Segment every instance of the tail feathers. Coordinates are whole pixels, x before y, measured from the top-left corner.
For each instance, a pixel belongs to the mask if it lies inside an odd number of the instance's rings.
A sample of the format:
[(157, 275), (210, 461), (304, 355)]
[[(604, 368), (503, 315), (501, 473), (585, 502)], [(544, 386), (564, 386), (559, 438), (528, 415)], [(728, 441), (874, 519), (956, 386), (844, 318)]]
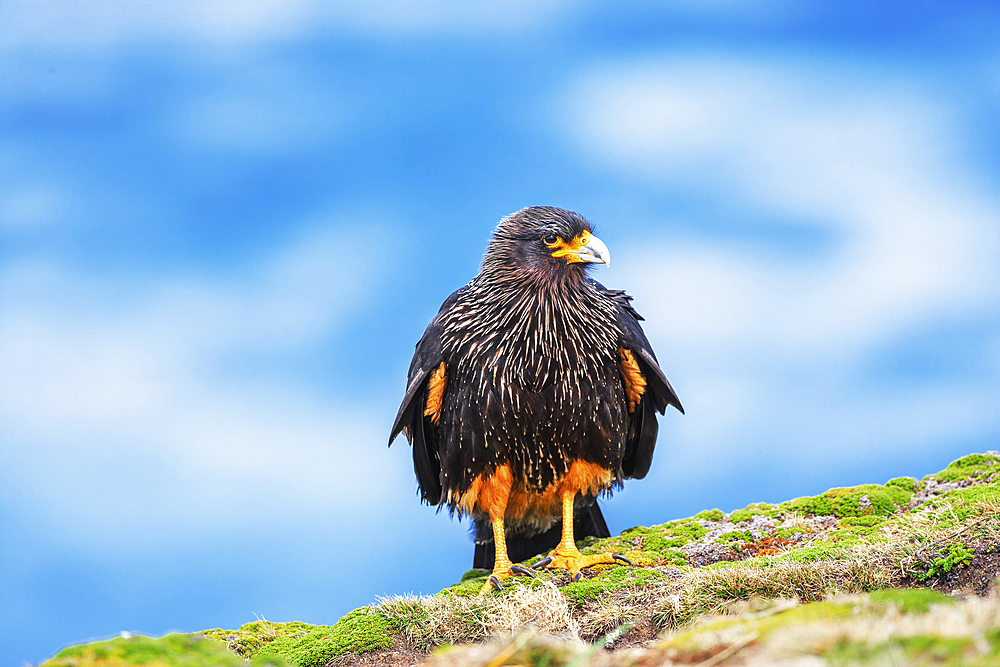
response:
[[(561, 540), (562, 522), (558, 521), (547, 531), (529, 536), (510, 533), (506, 536), (508, 555), (512, 562), (519, 563), (534, 556), (547, 552), (556, 547)], [(591, 536), (599, 538), (610, 537), (610, 533), (596, 500), (591, 504), (575, 511), (574, 520), (574, 536), (577, 540)], [(477, 526), (477, 537), (472, 568), (493, 569), (495, 561), (495, 546), (492, 536), (492, 532), (487, 524), (486, 531)]]

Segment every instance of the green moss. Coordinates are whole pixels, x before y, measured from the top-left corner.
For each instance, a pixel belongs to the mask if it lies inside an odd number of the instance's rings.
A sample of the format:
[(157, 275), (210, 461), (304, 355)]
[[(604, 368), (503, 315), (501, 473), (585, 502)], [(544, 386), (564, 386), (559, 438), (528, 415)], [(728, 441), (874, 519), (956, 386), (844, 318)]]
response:
[(826, 541), (817, 541), (810, 546), (799, 548), (777, 556), (776, 558), (791, 561), (805, 563), (826, 560), (838, 560), (844, 557), (845, 548), (838, 544)]
[(467, 579), (463, 578), (461, 582), (443, 590), (436, 594), (438, 596), (446, 596), (451, 595), (459, 597), (472, 597), (478, 595), (488, 580), (488, 573), (485, 575), (478, 576)]
[(315, 626), (300, 622), (278, 623), (272, 623), (265, 620), (259, 620), (244, 625), (234, 631), (216, 629), (204, 631), (204, 635), (227, 644), (238, 654), (245, 657), (253, 656), (261, 650), (265, 645), (276, 637), (291, 636), (302, 636)]
[(479, 568), (468, 570), (463, 576), (460, 581), (463, 582), (467, 581), (471, 579), (486, 577), (490, 574), (490, 570)]
[(737, 523), (750, 520), (755, 516), (761, 515), (773, 518), (778, 518), (781, 513), (780, 507), (766, 503), (754, 503), (741, 510), (736, 510), (730, 514), (728, 518), (730, 522)]
[(781, 504), (785, 510), (807, 515), (828, 515), (840, 518), (873, 515), (887, 516), (908, 505), (912, 493), (898, 486), (863, 485), (854, 487), (832, 489), (818, 496), (800, 498)]
[(635, 546), (641, 546), (646, 538), (650, 536), (658, 536), (663, 534), (661, 532), (653, 528), (637, 526), (626, 530), (621, 533), (620, 537), (615, 540), (624, 543)]
[(909, 477), (899, 477), (887, 481), (885, 485), (887, 487), (894, 487), (899, 488), (911, 494), (917, 492), (921, 487), (921, 483), (916, 479)]
[(877, 604), (894, 604), (902, 613), (926, 613), (932, 604), (954, 604), (954, 599), (928, 588), (911, 588), (907, 589), (886, 589), (869, 593), (870, 600)]
[(871, 544), (888, 541), (888, 536), (881, 534), (877, 529), (861, 528), (856, 528), (852, 529), (838, 530), (831, 531), (828, 535), (829, 539), (842, 548), (846, 548), (864, 544)]
[[(226, 649), (225, 645), (199, 634), (172, 634), (158, 639), (140, 636), (128, 638), (119, 638), (67, 648), (45, 663), (43, 667), (114, 667), (128, 665), (158, 665), (166, 667), (239, 667), (244, 664), (242, 659)], [(254, 661), (255, 665), (284, 666), (286, 662), (276, 658), (269, 661)]]
[(667, 575), (657, 570), (642, 568), (616, 567), (612, 566), (601, 571), (598, 577), (568, 584), (561, 589), (563, 593), (572, 603), (581, 604), (588, 600), (594, 600), (606, 593), (629, 588), (638, 588), (654, 581), (667, 579)]
[[(685, 566), (689, 564), (686, 554), (682, 551), (669, 549), (665, 549), (655, 553), (657, 557), (656, 564), (662, 565)], [(641, 563), (634, 563), (638, 565)]]
[(873, 527), (880, 526), (886, 522), (886, 518), (878, 515), (867, 515), (863, 516), (849, 516), (841, 519), (837, 522), (840, 527)]
[(946, 469), (927, 478), (939, 482), (952, 482), (968, 480), (988, 481), (994, 475), (1000, 472), (1000, 459), (990, 454), (971, 454), (952, 462)]
[(883, 516), (873, 515), (866, 515), (862, 516), (849, 516), (838, 520), (838, 528), (829, 532), (829, 537), (844, 546), (865, 542), (869, 543), (883, 541), (887, 539), (882, 530), (883, 527), (889, 519)]
[(626, 545), (639, 548), (644, 551), (657, 553), (670, 560), (675, 560), (678, 553), (677, 548), (704, 536), (708, 531), (699, 521), (692, 519), (684, 519), (649, 528), (643, 527), (635, 527), (623, 532), (619, 540), (613, 540), (605, 543), (603, 548), (619, 548)]
[(717, 509), (711, 510), (704, 510), (695, 515), (693, 518), (702, 520), (715, 521), (717, 522), (725, 520), (726, 516), (721, 510)]
[(321, 667), (336, 657), (349, 653), (356, 654), (391, 648), (393, 644), (392, 634), (401, 630), (399, 623), (372, 609), (363, 608), (352, 611), (332, 626), (316, 626), (303, 623), (273, 623), (261, 621), (245, 624), (236, 632), (210, 631), (211, 636), (229, 643), (239, 654), (256, 660), (274, 656), (299, 667)]
[[(660, 553), (634, 550), (622, 550), (613, 553), (619, 553), (629, 559), (635, 566), (642, 567), (651, 567), (659, 565), (664, 562), (664, 558)], [(677, 552), (683, 558), (682, 552)]]
[(687, 537), (667, 537), (660, 535), (651, 535), (644, 538), (642, 545), (644, 550), (662, 553), (670, 551), (674, 551), (679, 547), (693, 541), (693, 538)]
[(716, 539), (716, 542), (724, 543), (741, 542), (751, 543), (755, 540), (749, 531), (734, 531), (721, 535)]
[(335, 657), (348, 653), (362, 653), (391, 648), (394, 644), (390, 634), (400, 629), (393, 623), (381, 615), (366, 609), (358, 609), (348, 614), (332, 626), (317, 626), (301, 637), (279, 637), (266, 644), (258, 655), (275, 655), (301, 667), (322, 667)]
[(674, 539), (683, 539), (687, 542), (699, 539), (708, 533), (708, 529), (699, 522), (691, 519), (673, 521), (663, 524), (662, 528), (665, 535)]

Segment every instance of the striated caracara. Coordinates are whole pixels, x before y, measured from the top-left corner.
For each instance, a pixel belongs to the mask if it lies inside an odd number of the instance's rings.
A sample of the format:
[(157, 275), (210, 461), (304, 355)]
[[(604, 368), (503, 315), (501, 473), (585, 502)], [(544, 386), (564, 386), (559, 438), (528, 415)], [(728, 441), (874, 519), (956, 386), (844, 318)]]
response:
[(620, 485), (625, 478), (644, 478), (650, 466), (657, 433), (656, 411), (663, 414), (669, 404), (684, 412), (639, 325), (640, 317), (623, 291), (609, 290), (586, 275), (592, 263), (610, 263), (610, 253), (581, 215), (553, 207), (529, 207), (501, 220), (487, 248), (478, 276), (448, 297), (418, 343), (409, 371), (407, 389), (391, 432), (390, 442), (402, 431), (409, 439), (422, 500), (474, 518), (477, 535), (477, 565), (493, 566), (485, 591), (513, 573), (531, 573), (514, 562), (556, 547), (538, 566), (566, 569), (575, 580), (583, 567), (625, 559), (615, 554), (582, 555), (574, 542), (580, 531), (604, 537), (608, 533), (594, 499)]

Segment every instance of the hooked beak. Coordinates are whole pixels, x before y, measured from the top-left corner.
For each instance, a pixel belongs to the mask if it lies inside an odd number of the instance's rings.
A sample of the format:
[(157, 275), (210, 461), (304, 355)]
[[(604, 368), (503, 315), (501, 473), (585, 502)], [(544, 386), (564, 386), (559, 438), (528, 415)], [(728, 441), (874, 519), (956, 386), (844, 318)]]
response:
[(596, 236), (590, 235), (586, 244), (579, 248), (576, 253), (577, 261), (591, 263), (603, 263), (610, 267), (611, 259), (610, 252), (606, 245)]

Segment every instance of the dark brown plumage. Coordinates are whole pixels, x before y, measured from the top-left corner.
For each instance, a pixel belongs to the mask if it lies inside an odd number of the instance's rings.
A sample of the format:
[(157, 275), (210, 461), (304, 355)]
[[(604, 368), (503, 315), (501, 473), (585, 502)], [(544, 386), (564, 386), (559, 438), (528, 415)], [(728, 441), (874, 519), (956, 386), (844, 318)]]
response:
[(408, 386), (389, 439), (404, 431), (412, 446), (415, 471), (423, 500), (475, 518), (479, 543), (496, 535), (496, 583), (511, 570), (503, 538), (509, 532), (511, 551), (529, 550), (546, 541), (538, 536), (558, 535), (558, 522), (563, 519), (562, 539), (555, 553), (572, 561), (558, 563), (575, 574), (586, 565), (573, 553), (573, 510), (594, 524), (590, 531), (608, 531), (592, 498), (613, 489), (626, 478), (643, 478), (649, 469), (657, 432), (656, 414), (672, 404), (683, 412), (679, 400), (659, 367), (626, 293), (607, 289), (585, 275), (590, 264), (611, 261), (606, 246), (593, 235), (589, 223), (576, 213), (549, 207), (529, 207), (501, 220), (487, 248), (479, 275), (447, 299), (417, 345), (409, 373)]

